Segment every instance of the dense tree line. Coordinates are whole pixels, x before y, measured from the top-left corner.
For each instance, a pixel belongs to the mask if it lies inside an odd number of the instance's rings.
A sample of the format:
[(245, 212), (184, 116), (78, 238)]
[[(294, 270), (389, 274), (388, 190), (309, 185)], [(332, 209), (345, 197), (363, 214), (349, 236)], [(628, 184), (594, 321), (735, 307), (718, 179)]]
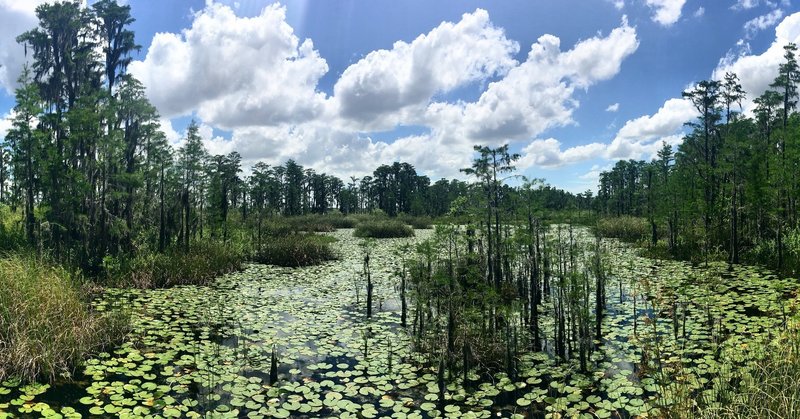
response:
[(673, 254), (701, 251), (705, 255), (724, 253), (731, 262), (738, 263), (745, 257), (752, 262), (768, 263), (780, 269), (795, 269), (799, 261), (797, 203), (800, 196), (800, 180), (797, 175), (800, 153), (800, 121), (796, 109), (800, 76), (794, 44), (788, 44), (776, 78), (769, 89), (756, 98), (753, 115), (742, 114), (741, 107), (745, 94), (736, 75), (728, 72), (722, 80), (704, 80), (682, 94), (697, 110), (698, 118), (689, 124), (690, 131), (676, 150), (665, 144), (652, 161), (620, 161), (609, 171), (601, 174), (596, 208), (607, 215), (633, 215), (647, 218), (651, 227), (651, 239), (654, 243), (663, 238)]
[[(189, 250), (191, 242), (204, 239), (228, 239), (231, 222), (244, 227), (254, 217), (261, 222), (267, 217), (341, 212), (345, 214), (381, 211), (387, 215), (441, 216), (449, 213), (454, 202), (466, 199), (473, 186), (464, 181), (443, 179), (433, 182), (406, 162), (379, 166), (371, 175), (344, 180), (302, 166), (292, 159), (281, 165), (254, 164), (244, 177), (241, 156), (235, 152), (225, 155), (210, 155), (204, 146), (197, 122), (190, 122), (180, 148), (174, 148), (160, 129), (158, 112), (146, 97), (144, 86), (126, 71), (133, 53), (140, 50), (129, 27), (133, 21), (130, 6), (118, 4), (115, 0), (101, 0), (86, 8), (71, 0), (41, 5), (36, 10), (39, 26), (17, 37), (32, 59), (19, 78), (11, 130), (0, 144), (0, 200), (22, 214), (21, 230), (29, 245), (90, 272), (98, 272), (106, 256), (122, 256), (143, 251)], [(546, 208), (559, 209), (585, 206), (587, 200), (545, 185), (537, 189)], [(519, 191), (505, 185), (486, 196), (497, 205), (500, 194), (511, 196)], [(496, 231), (499, 213), (492, 213)], [(480, 185), (487, 186), (486, 179), (479, 176)]]
[(126, 71), (133, 52), (140, 50), (129, 27), (133, 20), (129, 7), (112, 0), (102, 0), (83, 8), (79, 2), (58, 2), (37, 7), (39, 26), (17, 37), (33, 61), (20, 75), (11, 129), (0, 146), (0, 201), (22, 212), (24, 234), (29, 244), (88, 270), (97, 270), (105, 256), (123, 254), (146, 248), (162, 251), (173, 246), (189, 247), (191, 241), (209, 236), (228, 236), (228, 219), (235, 213), (245, 220), (253, 213), (291, 215), (328, 212), (337, 209), (345, 213), (381, 210), (392, 216), (401, 213), (440, 215), (449, 210), (450, 201), (467, 189), (463, 182), (442, 180), (431, 185), (428, 177), (418, 175), (412, 165), (401, 163), (379, 167), (372, 175), (346, 183), (335, 177), (307, 169), (291, 160), (280, 166), (254, 165), (250, 177), (242, 177), (242, 158), (237, 152), (212, 157), (204, 147), (196, 122), (189, 124), (183, 146), (174, 150), (160, 129), (158, 112), (147, 100), (143, 85)]

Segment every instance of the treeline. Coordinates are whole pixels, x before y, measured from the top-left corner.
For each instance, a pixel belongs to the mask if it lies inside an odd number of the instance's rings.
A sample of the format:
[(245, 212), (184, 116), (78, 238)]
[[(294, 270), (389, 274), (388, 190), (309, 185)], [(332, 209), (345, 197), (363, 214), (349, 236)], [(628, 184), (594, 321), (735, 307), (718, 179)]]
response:
[[(433, 182), (406, 162), (380, 166), (369, 176), (344, 180), (306, 168), (291, 159), (282, 165), (254, 164), (248, 176), (243, 176), (242, 158), (236, 151), (226, 155), (210, 155), (203, 144), (197, 123), (190, 122), (180, 148), (174, 149), (160, 128), (158, 112), (146, 97), (144, 86), (126, 71), (134, 52), (141, 50), (129, 28), (133, 20), (130, 7), (111, 0), (101, 0), (86, 8), (72, 1), (41, 5), (36, 10), (39, 26), (17, 37), (32, 59), (19, 78), (11, 129), (0, 145), (0, 204), (8, 205), (17, 217), (19, 241), (91, 274), (101, 271), (105, 258), (152, 252), (188, 252), (192, 242), (207, 239), (229, 239), (231, 226), (250, 228), (269, 217), (331, 213), (370, 213), (380, 210), (383, 214), (439, 217), (449, 213), (454, 202), (465, 200), (472, 186), (464, 181), (443, 179)], [(547, 208), (559, 209), (585, 206), (585, 201), (546, 185), (539, 188), (543, 203)], [(504, 194), (515, 194), (514, 188), (504, 187)]]
[(722, 80), (702, 80), (682, 95), (693, 103), (699, 115), (690, 125), (691, 130), (675, 151), (665, 143), (653, 161), (619, 161), (611, 170), (601, 174), (596, 207), (601, 213), (614, 216), (631, 215), (646, 218), (650, 227), (648, 237), (654, 243), (663, 239), (673, 255), (703, 254), (707, 257), (727, 257), (733, 264), (742, 261), (767, 264), (781, 270), (793, 270), (800, 266), (800, 232), (798, 228), (797, 206), (800, 195), (800, 179), (797, 174), (800, 161), (800, 119), (796, 111), (800, 76), (794, 44), (788, 44), (776, 78), (769, 88), (756, 99), (753, 116), (742, 115), (741, 108), (745, 93), (736, 75), (728, 72)]
[(105, 257), (148, 249), (162, 252), (171, 247), (188, 248), (191, 241), (210, 236), (228, 237), (228, 217), (237, 213), (244, 222), (254, 212), (260, 215), (296, 215), (327, 212), (337, 209), (344, 213), (381, 210), (390, 215), (402, 213), (437, 216), (447, 212), (451, 200), (465, 192), (466, 182), (442, 180), (432, 184), (427, 177), (418, 175), (412, 165), (401, 163), (379, 167), (373, 174), (346, 184), (336, 177), (306, 169), (292, 160), (281, 166), (255, 165), (250, 177), (242, 177), (242, 157), (237, 153), (211, 156), (204, 147), (196, 122), (189, 124), (183, 146), (174, 150), (161, 130), (157, 111), (147, 100), (143, 85), (126, 71), (133, 52), (141, 50), (128, 26), (133, 22), (129, 7), (112, 0), (102, 0), (85, 9), (77, 2), (58, 2), (37, 7), (38, 27), (18, 36), (33, 64), (25, 68), (19, 80), (11, 129), (0, 146), (0, 201), (21, 212), (24, 237), (31, 246), (51, 252), (58, 260), (69, 261), (89, 272), (96, 271)]

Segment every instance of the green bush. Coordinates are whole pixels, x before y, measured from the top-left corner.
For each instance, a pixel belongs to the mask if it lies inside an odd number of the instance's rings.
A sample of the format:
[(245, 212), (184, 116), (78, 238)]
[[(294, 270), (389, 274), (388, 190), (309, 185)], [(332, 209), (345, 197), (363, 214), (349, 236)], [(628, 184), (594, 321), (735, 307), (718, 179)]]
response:
[(426, 216), (420, 216), (400, 215), (397, 219), (406, 224), (411, 225), (415, 229), (431, 229), (433, 222), (431, 218)]
[(260, 248), (255, 252), (254, 261), (261, 263), (289, 267), (296, 267), (314, 265), (338, 258), (330, 245), (335, 239), (330, 237), (312, 234), (291, 234), (280, 237), (270, 237), (265, 239)]
[(8, 205), (0, 204), (0, 252), (16, 251), (25, 247), (26, 245), (22, 224), (23, 223), (21, 211), (12, 212)]
[(633, 242), (649, 238), (651, 235), (651, 228), (647, 220), (639, 217), (626, 216), (607, 218), (599, 219), (594, 229), (596, 235), (603, 237), (617, 238), (624, 241)]
[(243, 250), (234, 246), (211, 241), (192, 243), (188, 254), (181, 249), (174, 249), (164, 253), (148, 252), (141, 253), (132, 258), (124, 260), (120, 262), (113, 258), (107, 258), (105, 262), (106, 272), (112, 284), (125, 287), (146, 288), (163, 288), (181, 285), (206, 285), (220, 275), (241, 269), (242, 262), (246, 259)]
[(28, 381), (45, 379), (51, 381), (61, 376), (70, 375), (77, 364), (89, 353), (121, 339), (128, 327), (128, 318), (120, 313), (99, 314), (91, 311), (87, 302), (81, 299), (81, 289), (75, 278), (62, 268), (51, 267), (38, 258), (21, 256), (11, 256), (0, 260), (0, 381), (12, 376)]
[(354, 234), (356, 237), (385, 238), (390, 238), (409, 237), (414, 236), (414, 230), (404, 223), (398, 220), (387, 220), (378, 220), (363, 222), (357, 225)]

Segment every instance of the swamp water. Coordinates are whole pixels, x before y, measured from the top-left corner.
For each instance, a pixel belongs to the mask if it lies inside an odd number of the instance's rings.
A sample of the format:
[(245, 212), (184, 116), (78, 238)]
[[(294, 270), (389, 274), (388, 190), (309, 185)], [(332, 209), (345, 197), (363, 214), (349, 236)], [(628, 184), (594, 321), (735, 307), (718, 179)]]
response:
[[(155, 417), (375, 417), (418, 418), (442, 416), (459, 417), (658, 417), (664, 405), (677, 402), (680, 397), (705, 398), (732, 379), (732, 372), (759, 353), (750, 350), (781, 331), (794, 308), (789, 304), (797, 289), (797, 281), (780, 279), (764, 270), (715, 264), (703, 268), (672, 261), (655, 261), (637, 256), (630, 246), (605, 240), (611, 273), (607, 285), (607, 305), (603, 325), (603, 343), (592, 353), (591, 374), (579, 374), (577, 361), (559, 363), (550, 353), (518, 353), (519, 374), (512, 380), (502, 371), (490, 376), (474, 371), (467, 377), (471, 382), (466, 391), (458, 372), (448, 379), (445, 400), (438, 399), (437, 363), (412, 351), (412, 339), (400, 326), (397, 252), (401, 245), (431, 237), (431, 230), (417, 230), (417, 238), (376, 240), (371, 258), (375, 308), (372, 320), (365, 319), (365, 285), (359, 281), (363, 254), (350, 229), (333, 232), (343, 259), (320, 266), (294, 269), (249, 264), (244, 271), (222, 277), (209, 287), (186, 286), (163, 290), (111, 290), (93, 304), (97, 310), (130, 310), (133, 330), (126, 344), (88, 360), (74, 381), (51, 386), (36, 384), (23, 386), (11, 380), (0, 384), (0, 417), (150, 416)], [(553, 337), (553, 320), (544, 311), (540, 319), (546, 345)], [(277, 362), (278, 382), (269, 385), (274, 350)]]

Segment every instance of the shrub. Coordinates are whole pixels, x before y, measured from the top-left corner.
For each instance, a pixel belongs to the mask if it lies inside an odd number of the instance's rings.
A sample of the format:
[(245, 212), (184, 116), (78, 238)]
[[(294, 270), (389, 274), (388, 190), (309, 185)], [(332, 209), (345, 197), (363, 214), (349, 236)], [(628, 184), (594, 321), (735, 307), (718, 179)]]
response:
[(119, 286), (141, 288), (163, 288), (181, 285), (206, 285), (220, 275), (241, 269), (241, 265), (245, 258), (243, 251), (235, 246), (211, 241), (192, 243), (188, 254), (179, 249), (174, 249), (164, 253), (148, 252), (141, 253), (132, 258), (119, 262), (112, 258), (105, 261), (106, 272), (110, 279), (112, 284)]
[(355, 237), (388, 238), (409, 237), (414, 236), (414, 231), (409, 226), (398, 220), (390, 220), (377, 220), (364, 222), (357, 225), (354, 233)]
[(622, 217), (604, 218), (598, 220), (594, 230), (596, 234), (602, 237), (606, 237), (617, 238), (624, 241), (629, 241), (634, 242), (651, 237), (651, 228), (647, 220), (643, 218), (628, 216), (620, 216)]
[(295, 267), (315, 265), (327, 261), (337, 259), (337, 255), (329, 245), (336, 239), (330, 237), (312, 234), (292, 234), (282, 237), (268, 237), (253, 257), (256, 262), (287, 267)]
[(0, 203), (0, 252), (15, 251), (25, 247), (26, 243), (22, 226), (23, 221), (21, 211), (12, 212), (10, 207)]
[(11, 256), (0, 260), (0, 381), (12, 375), (27, 381), (42, 379), (53, 381), (60, 376), (71, 374), (75, 366), (90, 352), (108, 345), (120, 339), (127, 330), (128, 318), (119, 312), (102, 314), (91, 311), (87, 302), (81, 299), (80, 286), (66, 270), (49, 266), (41, 260), (31, 257)]
[(402, 215), (397, 218), (404, 223), (410, 225), (415, 229), (431, 229), (433, 223), (431, 218), (426, 216), (416, 216)]

